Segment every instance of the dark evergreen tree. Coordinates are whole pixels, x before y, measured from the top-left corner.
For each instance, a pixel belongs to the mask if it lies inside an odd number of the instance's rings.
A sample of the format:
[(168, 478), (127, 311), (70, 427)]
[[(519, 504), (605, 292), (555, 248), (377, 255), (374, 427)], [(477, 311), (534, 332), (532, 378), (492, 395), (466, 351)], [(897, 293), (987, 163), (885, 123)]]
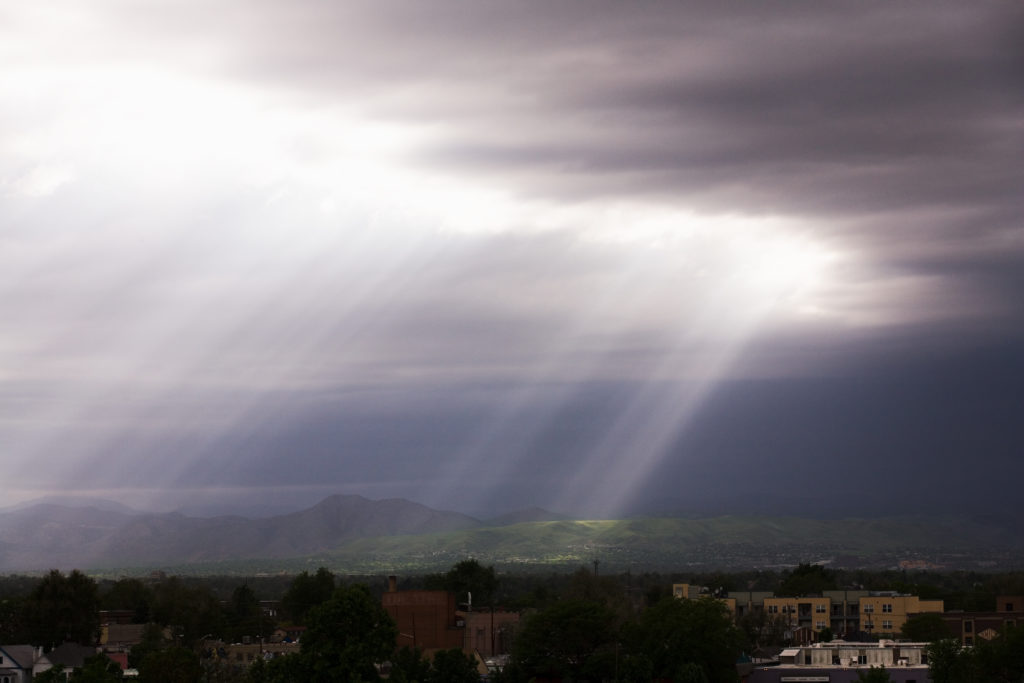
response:
[(99, 625), (97, 585), (95, 581), (74, 569), (66, 578), (59, 570), (52, 570), (36, 586), (23, 604), (23, 617), (31, 643), (50, 649), (63, 642), (74, 642), (87, 645), (95, 643), (98, 635)]
[(297, 624), (305, 624), (307, 614), (313, 608), (320, 605), (330, 599), (335, 589), (335, 576), (327, 569), (321, 566), (313, 576), (304, 571), (295, 577), (282, 599), (282, 607), (287, 617)]

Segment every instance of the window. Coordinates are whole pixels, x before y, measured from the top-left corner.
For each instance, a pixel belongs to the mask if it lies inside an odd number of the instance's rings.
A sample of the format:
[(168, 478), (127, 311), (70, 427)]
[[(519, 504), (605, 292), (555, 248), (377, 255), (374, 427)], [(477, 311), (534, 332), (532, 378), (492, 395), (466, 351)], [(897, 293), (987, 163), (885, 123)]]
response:
[(825, 613), (826, 611), (826, 606), (823, 604), (817, 604), (815, 607), (815, 612), (818, 613)]
[(872, 613), (874, 610), (874, 605), (872, 604), (865, 604), (863, 608), (864, 613)]
[(768, 613), (773, 613), (773, 614), (778, 612), (778, 606), (776, 605), (769, 605), (767, 609)]
[(860, 664), (867, 664), (867, 656), (862, 654), (857, 656), (857, 663)]
[(885, 613), (892, 613), (893, 609), (893, 605), (890, 603), (886, 603), (882, 604), (882, 612)]
[(891, 632), (893, 623), (891, 620), (883, 620), (882, 624), (882, 628), (886, 630), (890, 630)]
[(837, 666), (840, 665), (840, 659), (838, 655), (834, 654), (832, 656), (832, 664)]
[(819, 630), (823, 629), (827, 626), (825, 621), (817, 621), (816, 624), (816, 628)]
[(964, 640), (964, 644), (968, 646), (972, 646), (973, 644), (973, 638), (971, 637), (965, 637)]
[(973, 621), (969, 620), (964, 621), (963, 629), (965, 633), (969, 633), (973, 632)]
[(1010, 612), (1015, 611), (1013, 603), (1005, 603), (1005, 611)]

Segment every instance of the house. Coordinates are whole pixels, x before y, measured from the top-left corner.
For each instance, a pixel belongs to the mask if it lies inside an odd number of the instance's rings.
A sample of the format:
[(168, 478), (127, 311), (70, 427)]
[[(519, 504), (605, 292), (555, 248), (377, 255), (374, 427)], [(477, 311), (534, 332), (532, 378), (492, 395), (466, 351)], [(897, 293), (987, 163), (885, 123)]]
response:
[(57, 666), (62, 666), (66, 677), (69, 680), (74, 670), (82, 668), (85, 660), (96, 655), (97, 651), (96, 647), (80, 645), (76, 643), (63, 643), (49, 652), (37, 657), (32, 670), (33, 676), (37, 675)]
[(34, 665), (38, 651), (32, 645), (9, 645), (0, 647), (0, 683), (26, 683), (31, 680)]

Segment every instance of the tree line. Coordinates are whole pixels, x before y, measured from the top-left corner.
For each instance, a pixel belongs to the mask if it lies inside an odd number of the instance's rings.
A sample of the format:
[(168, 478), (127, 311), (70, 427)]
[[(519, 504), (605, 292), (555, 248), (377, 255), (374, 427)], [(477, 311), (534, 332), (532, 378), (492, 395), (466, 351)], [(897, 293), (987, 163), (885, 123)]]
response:
[[(140, 670), (140, 681), (217, 681), (247, 683), (286, 683), (298, 681), (375, 680), (380, 663), (390, 662), (390, 679), (401, 683), (476, 680), (475, 663), (457, 650), (428, 658), (416, 650), (395, 650), (395, 626), (381, 606), (384, 577), (365, 582), (320, 569), (281, 579), (268, 595), (268, 583), (234, 578), (186, 579), (175, 577), (147, 580), (128, 578), (100, 583), (76, 570), (65, 575), (55, 570), (40, 578), (0, 577), (0, 637), (4, 643), (32, 643), (49, 649), (64, 641), (95, 643), (99, 609), (128, 610), (136, 624), (147, 624), (142, 643), (132, 648), (129, 663)], [(622, 574), (602, 577), (584, 567), (570, 574), (498, 575), (494, 569), (467, 559), (446, 572), (402, 579), (400, 589), (440, 589), (454, 591), (462, 602), (472, 592), (474, 606), (500, 606), (524, 613), (507, 666), (492, 680), (518, 682), (536, 678), (617, 681), (734, 681), (736, 657), (771, 639), (771, 629), (741, 621), (737, 625), (713, 594), (731, 590), (773, 590), (778, 594), (800, 595), (838, 587), (851, 577), (814, 565), (803, 565), (787, 572), (689, 575)], [(886, 585), (873, 584), (879, 577), (863, 573), (861, 587), (902, 590), (930, 597), (972, 596), (1023, 591), (1020, 574), (995, 575), (896, 573)], [(982, 644), (968, 652), (949, 644), (932, 658), (938, 668), (951, 672), (941, 681), (1000, 680), (998, 671), (1018, 671), (1003, 643), (1018, 642), (1009, 638), (996, 645)], [(211, 639), (237, 643), (245, 637), (267, 638), (279, 624), (306, 626), (298, 653), (245, 667), (222, 660), (205, 647)], [(107, 661), (100, 658), (73, 674), (76, 682), (117, 680)], [(673, 581), (710, 586), (708, 598), (686, 602), (670, 598)], [(933, 619), (907, 624), (920, 630), (914, 640), (931, 640), (942, 636)], [(261, 608), (260, 599), (280, 600), (280, 614), (273, 620)]]

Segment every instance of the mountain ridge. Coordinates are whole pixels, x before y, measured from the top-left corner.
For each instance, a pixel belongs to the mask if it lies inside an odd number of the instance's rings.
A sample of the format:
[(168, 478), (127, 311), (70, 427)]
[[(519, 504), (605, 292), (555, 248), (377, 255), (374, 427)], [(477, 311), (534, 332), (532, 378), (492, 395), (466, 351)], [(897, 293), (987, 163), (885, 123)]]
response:
[(1024, 543), (1016, 532), (1022, 521), (1015, 517), (923, 517), (818, 519), (789, 516), (723, 515), (715, 517), (632, 517), (616, 520), (574, 520), (536, 507), (484, 521), (457, 512), (438, 510), (404, 499), (371, 500), (361, 496), (335, 494), (301, 511), (265, 518), (233, 516), (192, 517), (175, 512), (130, 514), (91, 507), (71, 507), (48, 503), (0, 512), (0, 571), (31, 571), (48, 569), (189, 566), (260, 562), (260, 567), (296, 567), (315, 562), (374, 571), (383, 566), (436, 567), (470, 556), (508, 566), (590, 561), (599, 554), (608, 567), (619, 563), (652, 567), (721, 566), (775, 566), (820, 557), (852, 557), (876, 563), (895, 558), (928, 558), (928, 562), (969, 564), (973, 555), (1021, 565)]

